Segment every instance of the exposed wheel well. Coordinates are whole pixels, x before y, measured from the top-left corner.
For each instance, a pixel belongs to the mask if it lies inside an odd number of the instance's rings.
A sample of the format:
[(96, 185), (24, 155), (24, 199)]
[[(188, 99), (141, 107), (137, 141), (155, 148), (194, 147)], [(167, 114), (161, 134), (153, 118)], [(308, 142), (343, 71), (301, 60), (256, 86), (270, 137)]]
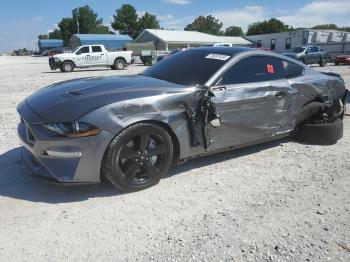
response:
[(126, 58), (121, 57), (117, 57), (114, 61), (114, 63), (118, 60), (122, 60), (126, 63), (127, 63), (125, 59)]
[(71, 62), (75, 68), (76, 68), (76, 67), (75, 63), (71, 60), (64, 60), (62, 63), (62, 64), (66, 62)]

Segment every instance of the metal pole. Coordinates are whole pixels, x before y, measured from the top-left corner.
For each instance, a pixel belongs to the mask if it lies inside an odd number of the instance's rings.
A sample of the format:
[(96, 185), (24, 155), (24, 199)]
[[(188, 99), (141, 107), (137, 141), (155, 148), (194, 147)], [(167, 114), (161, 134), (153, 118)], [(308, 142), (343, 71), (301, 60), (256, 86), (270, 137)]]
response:
[(78, 35), (80, 33), (79, 24), (79, 18), (80, 8), (78, 8), (77, 21), (76, 20), (77, 24), (77, 29)]

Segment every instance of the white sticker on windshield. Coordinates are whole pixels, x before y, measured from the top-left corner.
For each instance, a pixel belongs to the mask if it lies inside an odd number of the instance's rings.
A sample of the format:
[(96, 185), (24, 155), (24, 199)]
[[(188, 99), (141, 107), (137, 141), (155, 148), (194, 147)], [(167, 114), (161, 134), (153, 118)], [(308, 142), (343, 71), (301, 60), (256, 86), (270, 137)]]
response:
[(219, 54), (210, 54), (205, 57), (205, 58), (209, 59), (213, 59), (225, 61), (229, 59), (230, 57), (230, 56)]

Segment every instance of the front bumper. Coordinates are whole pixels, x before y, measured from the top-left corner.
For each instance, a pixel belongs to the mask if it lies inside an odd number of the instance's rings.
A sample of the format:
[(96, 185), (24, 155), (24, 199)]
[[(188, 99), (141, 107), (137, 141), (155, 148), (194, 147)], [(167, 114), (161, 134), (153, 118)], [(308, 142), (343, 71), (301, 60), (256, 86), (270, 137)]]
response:
[(18, 126), (18, 134), (22, 147), (22, 160), (30, 174), (55, 182), (70, 183), (100, 183), (100, 174), (101, 164), (105, 150), (112, 139), (113, 135), (106, 131), (102, 131), (96, 136), (77, 138), (59, 137), (44, 128), (40, 120), (36, 118), (35, 114), (26, 103), (22, 103), (18, 109), (22, 119)]
[(49, 60), (49, 65), (51, 69), (51, 70), (55, 70), (61, 68), (62, 62), (63, 61), (58, 60), (54, 61), (56, 60), (52, 57), (50, 57)]

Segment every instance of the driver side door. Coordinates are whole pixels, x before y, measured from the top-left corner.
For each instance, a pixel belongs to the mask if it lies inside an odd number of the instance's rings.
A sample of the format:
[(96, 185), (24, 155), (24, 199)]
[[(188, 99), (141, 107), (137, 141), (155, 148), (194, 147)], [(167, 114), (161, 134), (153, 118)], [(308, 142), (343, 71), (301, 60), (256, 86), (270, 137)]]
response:
[(82, 67), (87, 66), (91, 63), (90, 48), (89, 46), (82, 46), (76, 53), (76, 55), (75, 62), (78, 67)]
[(284, 78), (283, 63), (280, 59), (273, 57), (259, 55), (243, 58), (228, 69), (222, 76), (216, 85), (211, 89), (214, 94), (213, 101), (221, 121), (221, 127), (209, 127), (213, 139), (212, 146), (216, 149), (242, 145), (256, 142), (271, 138), (277, 134), (286, 124), (288, 110), (292, 102), (293, 90), (286, 79)]

